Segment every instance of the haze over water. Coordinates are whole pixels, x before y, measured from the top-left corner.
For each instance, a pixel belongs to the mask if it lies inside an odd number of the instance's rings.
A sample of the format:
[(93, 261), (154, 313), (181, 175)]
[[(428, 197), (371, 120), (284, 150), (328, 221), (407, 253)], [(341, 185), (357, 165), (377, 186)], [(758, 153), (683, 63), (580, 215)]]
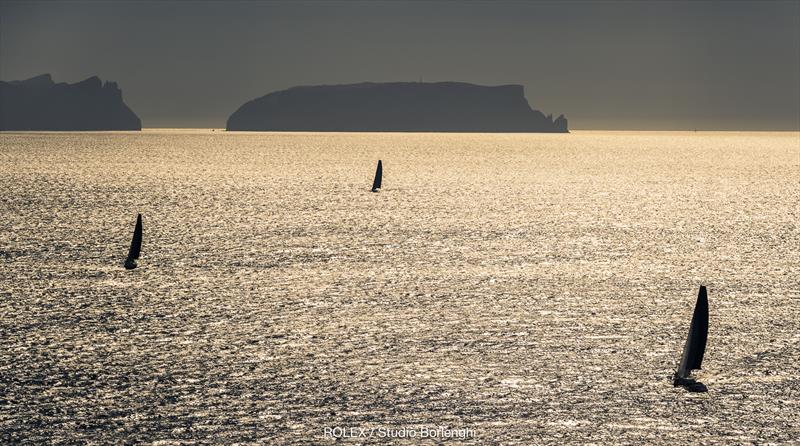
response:
[[(474, 429), (474, 444), (596, 443), (603, 444), (652, 444), (790, 442), (800, 438), (800, 228), (800, 133), (580, 132), (566, 134), (239, 133), (151, 130), (138, 133), (3, 133), (0, 144), (0, 442), (32, 441), (193, 442), (288, 444), (334, 443), (323, 435), (324, 427), (446, 427)], [(708, 285), (711, 312), (709, 342), (700, 378), (709, 388), (708, 394), (690, 394), (671, 385), (700, 284)], [(138, 270), (122, 269), (137, 211), (144, 215), (144, 241)], [(384, 160), (383, 191), (369, 192), (377, 159)], [(400, 439), (396, 444), (417, 444), (419, 439)]]

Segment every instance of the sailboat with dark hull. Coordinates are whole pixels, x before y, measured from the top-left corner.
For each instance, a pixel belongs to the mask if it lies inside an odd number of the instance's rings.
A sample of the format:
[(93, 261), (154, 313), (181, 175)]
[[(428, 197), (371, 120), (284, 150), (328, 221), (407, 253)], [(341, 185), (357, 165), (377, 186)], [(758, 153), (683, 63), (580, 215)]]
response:
[(689, 333), (685, 344), (681, 361), (679, 366), (673, 377), (673, 385), (685, 387), (689, 392), (706, 392), (708, 388), (702, 383), (697, 381), (691, 377), (692, 370), (701, 369), (701, 365), (705, 352), (708, 334), (709, 310), (706, 287), (701, 285), (690, 326)]
[(377, 166), (375, 175), (371, 191), (373, 192), (377, 192), (381, 189), (382, 179), (382, 162), (383, 161), (379, 160)]
[(123, 266), (128, 270), (135, 269), (137, 266), (136, 260), (139, 259), (141, 250), (143, 226), (142, 225), (142, 218), (141, 214), (138, 214), (133, 236), (127, 257)]

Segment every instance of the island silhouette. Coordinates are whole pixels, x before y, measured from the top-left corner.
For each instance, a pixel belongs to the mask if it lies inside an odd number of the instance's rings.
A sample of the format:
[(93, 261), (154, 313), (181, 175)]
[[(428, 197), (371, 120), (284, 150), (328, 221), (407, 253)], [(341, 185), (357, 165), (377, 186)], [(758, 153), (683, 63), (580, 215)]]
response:
[(459, 82), (439, 82), (435, 83), (409, 82), (377, 83), (366, 82), (356, 84), (301, 86), (274, 92), (245, 103), (228, 118), (226, 127), (227, 131), (337, 131), (370, 132), (375, 131), (400, 132), (568, 132), (567, 119), (562, 115), (555, 119), (531, 108), (524, 95), (524, 86), (518, 85), (484, 86)]
[(30, 130), (61, 131), (94, 130), (141, 130), (141, 119), (123, 102), (121, 88), (114, 82), (103, 82), (96, 75), (75, 84), (61, 83), (54, 83), (50, 74), (44, 74), (26, 80), (18, 81), (0, 81), (0, 130)]

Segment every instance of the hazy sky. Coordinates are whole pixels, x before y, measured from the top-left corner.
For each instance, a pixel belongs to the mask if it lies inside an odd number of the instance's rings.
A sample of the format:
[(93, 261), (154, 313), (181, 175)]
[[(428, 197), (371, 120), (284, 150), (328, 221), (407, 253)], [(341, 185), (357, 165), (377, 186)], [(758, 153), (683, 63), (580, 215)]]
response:
[(462, 81), (489, 85), (515, 83), (524, 85), (530, 105), (547, 113), (566, 114), (573, 129), (725, 129), (800, 130), (800, 0), (767, 2), (429, 2), (43, 2), (0, 2), (0, 80), (21, 79), (48, 72), (58, 81), (76, 82), (92, 75), (119, 82), (126, 102), (142, 119), (144, 127), (224, 127), (227, 116), (245, 101), (290, 86), (375, 81)]

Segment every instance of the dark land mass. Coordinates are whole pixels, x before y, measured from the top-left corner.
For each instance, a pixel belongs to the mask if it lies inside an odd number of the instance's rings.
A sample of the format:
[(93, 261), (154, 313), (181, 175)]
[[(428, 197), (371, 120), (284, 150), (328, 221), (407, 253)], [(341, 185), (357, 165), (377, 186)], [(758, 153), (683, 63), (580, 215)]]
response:
[(123, 102), (121, 90), (115, 82), (102, 82), (96, 75), (75, 84), (61, 83), (54, 83), (49, 73), (21, 81), (0, 82), (0, 130), (38, 130), (61, 131), (98, 130), (141, 130), (141, 119)]
[(246, 103), (228, 118), (226, 129), (230, 131), (343, 131), (364, 132), (375, 131), (398, 132), (568, 132), (567, 119), (562, 115), (555, 119), (531, 108), (524, 95), (524, 88), (520, 85), (486, 86), (455, 82), (427, 83), (415, 82), (393, 83), (364, 83), (343, 85), (295, 87), (271, 93)]

